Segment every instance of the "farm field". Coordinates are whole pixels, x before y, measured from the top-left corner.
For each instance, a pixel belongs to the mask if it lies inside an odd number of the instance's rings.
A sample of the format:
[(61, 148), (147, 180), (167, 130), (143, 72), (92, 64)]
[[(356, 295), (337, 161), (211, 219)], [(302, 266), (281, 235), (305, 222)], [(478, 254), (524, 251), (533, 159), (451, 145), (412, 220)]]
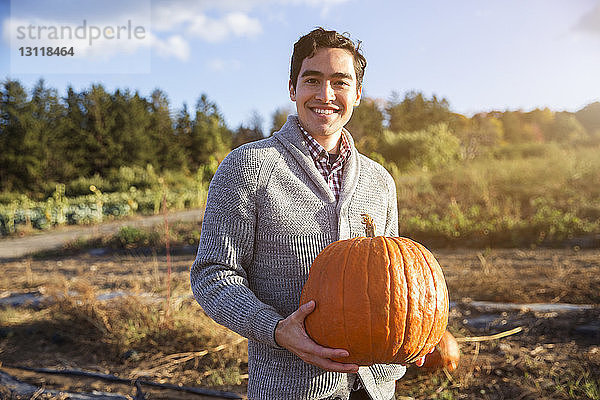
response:
[[(123, 88), (125, 80), (97, 77), (86, 87), (44, 78), (8, 76), (0, 85), (0, 399), (177, 399), (244, 398), (248, 379), (246, 340), (208, 318), (190, 293), (189, 271), (200, 236), (202, 213), (212, 179), (227, 154), (245, 144), (275, 135), (295, 108), (278, 107), (267, 121), (258, 109), (234, 124), (226, 117), (236, 102), (247, 98), (217, 87), (214, 100), (193, 70), (193, 85), (178, 85), (171, 94), (157, 87), (147, 94), (135, 78)], [(399, 232), (429, 247), (442, 264), (450, 294), (449, 330), (460, 342), (462, 357), (457, 370), (429, 371), (412, 366), (397, 384), (396, 400), (600, 399), (600, 118), (600, 102), (595, 93), (575, 100), (569, 92), (595, 86), (566, 84), (553, 101), (546, 94), (561, 88), (560, 79), (531, 80), (545, 83), (540, 106), (533, 105), (535, 87), (519, 100), (518, 69), (529, 68), (519, 61), (510, 73), (489, 70), (484, 82), (510, 77), (509, 90), (517, 100), (497, 102), (490, 98), (489, 84), (480, 85), (487, 95), (471, 97), (476, 103), (488, 97), (493, 103), (464, 108), (469, 92), (459, 88), (463, 111), (451, 107), (446, 83), (430, 94), (416, 88), (402, 94), (393, 87), (408, 83), (386, 79), (385, 93), (362, 93), (359, 104), (341, 109), (354, 149), (382, 165), (395, 181)], [(476, 51), (448, 52), (448, 42), (469, 45), (446, 34), (469, 29), (445, 30), (442, 53), (427, 50), (431, 65), (417, 70), (430, 74), (452, 52), (459, 57), (457, 65), (479, 65), (487, 49), (499, 54), (495, 37), (481, 42)], [(536, 57), (531, 71), (558, 64), (554, 59), (585, 61), (585, 57), (562, 54), (556, 46), (540, 46), (539, 28), (534, 43), (518, 42), (521, 49), (550, 50), (550, 58)], [(561, 33), (548, 36), (581, 49), (593, 15), (580, 10), (571, 25), (553, 24), (576, 35), (577, 47)], [(254, 188), (258, 178), (244, 168), (244, 181), (228, 180), (232, 188)], [(261, 203), (261, 193), (241, 190), (246, 199)], [(534, 25), (521, 10), (515, 14), (529, 31)], [(245, 20), (225, 18), (227, 24), (258, 22), (258, 14)], [(188, 48), (179, 41), (165, 51), (173, 55)], [(212, 78), (231, 76), (206, 63)], [(312, 128), (301, 111), (297, 106), (300, 127)], [(343, 173), (342, 192), (356, 183)], [(184, 7), (181, 11), (186, 24), (195, 11)], [(181, 90), (197, 100), (181, 104)], [(168, 21), (178, 7), (165, 7)], [(445, 28), (452, 13), (440, 14)], [(278, 160), (276, 168), (296, 168)], [(263, 83), (252, 74), (249, 85)], [(244, 102), (262, 109), (267, 103)], [(236, 37), (251, 34), (232, 30)], [(362, 211), (371, 213), (371, 200)], [(565, 76), (589, 77), (584, 72)], [(209, 17), (221, 21), (216, 10)], [(475, 54), (474, 64), (464, 57)], [(510, 31), (520, 33), (518, 22)], [(399, 70), (414, 63), (399, 63)], [(153, 79), (166, 84), (174, 79)], [(179, 69), (163, 68), (171, 75)]]
[[(23, 258), (4, 263), (0, 282), (0, 359), (2, 371), (37, 387), (75, 392), (101, 391), (119, 393), (126, 398), (134, 398), (136, 391), (134, 384), (118, 384), (98, 379), (35, 373), (11, 367), (42, 367), (52, 369), (72, 369), (115, 375), (132, 381), (136, 379), (231, 392), (243, 396), (247, 379), (245, 340), (208, 319), (190, 295), (188, 276), (194, 254), (177, 254), (172, 257), (172, 274), (168, 285), (166, 257), (141, 248), (95, 255), (95, 251), (39, 259)], [(458, 369), (449, 373), (439, 371), (431, 373), (412, 367), (397, 386), (397, 399), (600, 399), (600, 250), (539, 249), (514, 249), (479, 250), (475, 249), (432, 249), (444, 269), (452, 302), (449, 329), (457, 338), (485, 336), (521, 327), (523, 331), (500, 339), (461, 343), (462, 358)], [(141, 385), (143, 392), (151, 399), (180, 399), (205, 398), (197, 395)], [(7, 305), (17, 294), (29, 296), (30, 304)], [(512, 304), (547, 303), (545, 307), (526, 306), (511, 308)], [(564, 309), (561, 304), (587, 305)]]

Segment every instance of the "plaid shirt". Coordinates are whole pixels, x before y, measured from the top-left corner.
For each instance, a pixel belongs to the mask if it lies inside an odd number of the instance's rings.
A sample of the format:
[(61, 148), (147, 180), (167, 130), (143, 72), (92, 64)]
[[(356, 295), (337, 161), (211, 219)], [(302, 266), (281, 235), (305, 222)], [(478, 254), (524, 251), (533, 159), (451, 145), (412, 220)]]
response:
[(308, 149), (314, 162), (316, 167), (322, 175), (338, 201), (341, 190), (342, 176), (344, 163), (349, 157), (351, 153), (351, 147), (344, 133), (342, 132), (340, 144), (339, 155), (329, 154), (299, 123), (298, 125), (303, 135)]

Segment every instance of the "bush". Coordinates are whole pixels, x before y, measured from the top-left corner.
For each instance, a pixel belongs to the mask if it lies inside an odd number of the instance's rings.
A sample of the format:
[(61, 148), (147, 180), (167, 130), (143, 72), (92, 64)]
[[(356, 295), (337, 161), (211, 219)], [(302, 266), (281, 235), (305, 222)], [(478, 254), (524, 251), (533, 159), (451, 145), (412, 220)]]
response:
[(492, 153), (492, 157), (499, 160), (513, 160), (556, 156), (555, 155), (560, 151), (560, 147), (555, 143), (524, 143), (520, 144), (506, 144), (495, 149)]
[(409, 173), (394, 173), (398, 193), (400, 235), (413, 237), (430, 245), (490, 246), (494, 247), (507, 246), (552, 245), (569, 242), (573, 237), (590, 235), (600, 231), (600, 160), (597, 156), (599, 148), (562, 149), (547, 145), (532, 147), (543, 150), (538, 157), (521, 158), (513, 160), (503, 159), (474, 160), (433, 172), (423, 171), (413, 171)]
[(458, 160), (460, 153), (460, 140), (450, 132), (446, 124), (432, 125), (421, 131), (409, 132), (399, 132), (385, 131), (382, 138), (380, 145), (377, 150), (385, 159), (396, 164), (401, 171), (408, 171), (413, 169), (434, 170), (444, 167)]
[(73, 197), (65, 197), (64, 185), (57, 185), (57, 189), (53, 195), (45, 201), (38, 202), (30, 200), (27, 196), (21, 195), (7, 204), (0, 204), (0, 235), (15, 234), (22, 226), (30, 226), (37, 229), (45, 229), (55, 226), (69, 224), (90, 224), (100, 222), (105, 218), (116, 219), (137, 214), (158, 214), (162, 208), (163, 195), (166, 189), (166, 205), (169, 210), (180, 210), (188, 208), (200, 208), (204, 206), (207, 193), (206, 185), (202, 182), (191, 181), (195, 183), (177, 190), (170, 190), (160, 187), (156, 189), (137, 190), (133, 187), (127, 192), (104, 193), (95, 186), (93, 194), (88, 186), (88, 195)]
[(157, 246), (160, 242), (160, 237), (159, 232), (142, 230), (134, 227), (123, 226), (113, 238), (118, 248), (128, 248), (152, 246)]

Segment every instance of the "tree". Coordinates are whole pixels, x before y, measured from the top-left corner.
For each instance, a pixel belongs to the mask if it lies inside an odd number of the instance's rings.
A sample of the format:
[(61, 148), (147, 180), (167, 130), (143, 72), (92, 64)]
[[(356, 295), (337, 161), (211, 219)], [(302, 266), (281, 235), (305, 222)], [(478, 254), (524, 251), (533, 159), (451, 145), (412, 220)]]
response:
[(534, 134), (534, 140), (538, 142), (542, 142), (547, 139), (547, 133), (553, 124), (554, 122), (555, 116), (554, 112), (547, 108), (541, 109), (537, 108), (529, 112), (523, 114), (523, 118), (526, 127), (530, 126)]
[(552, 124), (550, 125), (545, 133), (547, 139), (553, 141), (562, 143), (571, 142), (584, 139), (588, 136), (585, 129), (573, 113), (567, 112), (557, 112)]
[(27, 134), (29, 127), (31, 111), (26, 92), (19, 81), (7, 79), (2, 85), (2, 90), (0, 94), (0, 124), (2, 128), (0, 132), (0, 189), (10, 191), (22, 191), (27, 189), (27, 184), (32, 181), (32, 176), (37, 165), (37, 161), (30, 151), (35, 144), (30, 139)]
[(514, 144), (532, 142), (539, 142), (544, 140), (543, 133), (540, 125), (526, 119), (522, 111), (506, 111), (499, 114), (504, 130), (504, 138), (506, 142)]
[(186, 167), (186, 161), (183, 146), (178, 135), (171, 117), (168, 96), (162, 91), (156, 88), (151, 95), (149, 106), (150, 119), (148, 129), (148, 136), (155, 147), (154, 162), (160, 170), (171, 169), (181, 169)]
[(196, 105), (196, 113), (192, 124), (187, 147), (188, 159), (190, 163), (190, 168), (197, 168), (205, 164), (209, 164), (215, 159), (221, 161), (230, 150), (232, 137), (231, 133), (225, 124), (223, 117), (219, 112), (216, 104), (210, 101), (206, 95), (202, 94)]
[(289, 106), (287, 107), (278, 107), (272, 115), (272, 121), (271, 125), (270, 134), (271, 135), (277, 131), (280, 130), (287, 120), (288, 116), (294, 112)]
[(84, 98), (83, 94), (75, 92), (70, 85), (67, 90), (67, 95), (65, 99), (66, 105), (66, 114), (61, 123), (59, 145), (62, 149), (62, 166), (60, 169), (60, 174), (57, 180), (62, 182), (66, 182), (77, 177), (90, 175), (91, 169), (91, 165), (87, 164), (88, 152), (88, 143), (91, 139), (91, 134), (87, 129), (87, 110), (84, 104)]
[(84, 158), (78, 162), (86, 171), (84, 176), (88, 176), (96, 174), (104, 175), (109, 171), (111, 167), (115, 167), (114, 159), (118, 157), (123, 150), (119, 142), (118, 138), (114, 137), (116, 121), (115, 116), (111, 109), (113, 109), (113, 99), (106, 91), (103, 86), (98, 84), (92, 86), (90, 90), (83, 92), (82, 97), (82, 105), (84, 109), (84, 118), (82, 122), (83, 154)]
[(109, 133), (112, 142), (119, 151), (111, 156), (112, 157), (109, 169), (117, 169), (123, 166), (131, 166), (136, 165), (144, 167), (148, 164), (152, 164), (155, 168), (157, 167), (156, 156), (156, 151), (157, 143), (153, 142), (152, 138), (148, 133), (150, 119), (150, 115), (146, 100), (141, 98), (137, 92), (133, 94), (127, 90), (122, 92), (118, 89), (112, 96), (112, 102), (109, 110), (110, 118), (115, 121)]
[(248, 125), (242, 124), (239, 126), (233, 134), (232, 147), (235, 148), (245, 143), (255, 141), (264, 138), (262, 127), (263, 123), (263, 119), (261, 115), (256, 111), (254, 111)]
[(590, 136), (600, 138), (600, 102), (595, 102), (590, 104), (589, 104), (580, 110), (575, 113), (577, 119), (586, 130)]
[(373, 151), (383, 132), (384, 115), (376, 100), (367, 97), (363, 97), (359, 105), (355, 107), (351, 118), (346, 128), (351, 134), (355, 141), (357, 148), (362, 152), (368, 154)]
[(441, 168), (459, 159), (460, 151), (460, 144), (459, 139), (450, 132), (446, 124), (429, 125), (426, 129), (412, 132), (395, 132), (388, 130), (384, 131), (377, 153), (381, 154), (385, 160), (393, 162), (400, 170), (406, 171), (415, 168), (426, 170), (433, 170)]
[(484, 113), (479, 113), (468, 119), (466, 124), (460, 129), (454, 129), (456, 136), (461, 140), (462, 155), (464, 159), (472, 159), (483, 154), (487, 150), (499, 144), (503, 137), (503, 128), (501, 120), (492, 114)]
[(56, 89), (46, 87), (44, 80), (40, 79), (33, 89), (30, 103), (31, 119), (28, 131), (31, 140), (35, 142), (29, 150), (37, 162), (36, 175), (30, 185), (38, 191), (43, 190), (44, 186), (50, 185), (54, 187), (55, 182), (61, 178), (62, 160), (62, 121), (66, 114), (66, 109), (59, 99)]
[(431, 99), (427, 99), (422, 93), (414, 91), (410, 91), (405, 94), (404, 99), (400, 101), (398, 93), (394, 92), (391, 100), (385, 109), (388, 117), (388, 125), (389, 129), (395, 132), (408, 132), (421, 130), (430, 125), (441, 123), (450, 123), (454, 119), (454, 115), (449, 108), (449, 103), (445, 98), (439, 99), (434, 95)]

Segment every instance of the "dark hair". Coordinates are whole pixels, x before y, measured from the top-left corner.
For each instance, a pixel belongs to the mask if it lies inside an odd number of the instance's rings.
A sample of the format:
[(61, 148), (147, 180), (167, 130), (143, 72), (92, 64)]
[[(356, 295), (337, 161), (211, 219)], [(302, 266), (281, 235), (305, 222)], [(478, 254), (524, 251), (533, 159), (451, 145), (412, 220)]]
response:
[(360, 41), (355, 45), (353, 41), (349, 38), (347, 33), (340, 34), (333, 30), (328, 31), (320, 26), (309, 33), (303, 36), (295, 43), (291, 61), (290, 78), (295, 91), (298, 77), (304, 59), (314, 56), (317, 50), (321, 48), (339, 48), (347, 50), (353, 57), (353, 61), (357, 82), (357, 89), (361, 87), (365, 69), (367, 63), (365, 58), (360, 51)]

